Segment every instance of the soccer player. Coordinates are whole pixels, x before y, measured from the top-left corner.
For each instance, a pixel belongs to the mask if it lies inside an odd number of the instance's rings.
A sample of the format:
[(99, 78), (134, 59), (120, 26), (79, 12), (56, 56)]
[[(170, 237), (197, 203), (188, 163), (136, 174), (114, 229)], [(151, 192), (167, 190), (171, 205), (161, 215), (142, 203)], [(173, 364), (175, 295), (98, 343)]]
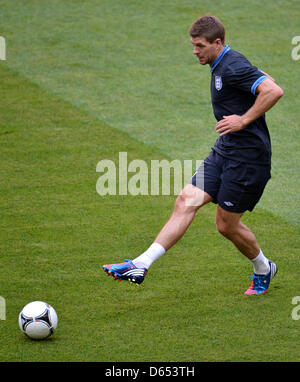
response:
[(216, 225), (219, 233), (232, 242), (241, 253), (252, 262), (254, 271), (251, 286), (246, 290), (245, 295), (260, 295), (267, 292), (270, 282), (277, 272), (277, 266), (263, 254), (254, 234), (241, 220), (245, 211), (252, 211), (258, 202), (271, 175), (271, 147), (270, 138), (264, 114), (283, 96), (283, 91), (270, 76), (251, 64), (245, 57), (225, 44), (225, 28), (218, 18), (211, 16), (203, 16), (194, 22), (190, 29), (190, 35), (194, 54), (202, 65), (210, 64), (211, 80), (211, 96), (213, 111), (217, 121), (216, 126), (217, 139), (211, 152), (178, 196), (172, 214), (151, 245), (144, 253), (132, 260), (126, 260), (122, 263), (104, 265), (103, 269), (115, 279), (126, 280), (139, 284), (143, 281), (150, 266), (177, 242), (184, 234), (192, 222), (198, 209), (211, 202), (217, 204)]

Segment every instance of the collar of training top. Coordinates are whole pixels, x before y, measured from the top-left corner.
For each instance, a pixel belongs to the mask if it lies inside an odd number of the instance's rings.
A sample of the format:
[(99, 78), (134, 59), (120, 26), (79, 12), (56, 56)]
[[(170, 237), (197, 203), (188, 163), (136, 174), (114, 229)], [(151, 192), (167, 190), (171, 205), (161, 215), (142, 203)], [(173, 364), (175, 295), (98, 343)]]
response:
[(220, 62), (224, 56), (230, 49), (231, 48), (227, 45), (226, 45), (223, 50), (216, 59), (211, 66), (211, 71), (212, 73), (215, 68)]

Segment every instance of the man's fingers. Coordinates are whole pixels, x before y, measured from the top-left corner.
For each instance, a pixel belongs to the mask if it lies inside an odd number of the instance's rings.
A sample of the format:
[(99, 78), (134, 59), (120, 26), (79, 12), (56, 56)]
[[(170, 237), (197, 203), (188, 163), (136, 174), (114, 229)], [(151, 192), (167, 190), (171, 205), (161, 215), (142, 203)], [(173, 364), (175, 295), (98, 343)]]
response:
[(216, 126), (217, 133), (218, 132), (219, 132), (223, 130), (224, 129), (228, 129), (226, 128), (230, 127), (230, 125), (227, 121), (223, 120), (221, 121), (219, 121)]
[(221, 136), (222, 136), (227, 134), (231, 132), (230, 131), (228, 128), (228, 130), (224, 130), (223, 132), (218, 135)]
[(224, 133), (228, 133), (230, 131), (230, 127), (228, 126), (224, 126), (221, 128), (217, 129), (217, 133), (221, 134), (219, 135), (224, 135)]
[(223, 120), (222, 120), (218, 122), (216, 126), (216, 128), (217, 130), (221, 128), (226, 127), (228, 125), (227, 121)]

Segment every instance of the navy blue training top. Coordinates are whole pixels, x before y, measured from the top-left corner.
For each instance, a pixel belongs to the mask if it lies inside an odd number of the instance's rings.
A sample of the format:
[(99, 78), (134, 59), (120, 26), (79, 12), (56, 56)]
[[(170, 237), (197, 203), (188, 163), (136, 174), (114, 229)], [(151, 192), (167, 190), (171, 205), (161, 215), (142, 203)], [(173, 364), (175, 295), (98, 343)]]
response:
[[(213, 110), (216, 120), (220, 121), (224, 116), (228, 116), (233, 114), (242, 115), (253, 105), (256, 99), (256, 89), (259, 84), (267, 78), (258, 68), (254, 66), (241, 54), (231, 49), (227, 44), (222, 52), (217, 58), (211, 66), (211, 95)], [(237, 161), (265, 165), (270, 164), (271, 160), (271, 145), (269, 133), (265, 119), (265, 115), (263, 115), (238, 132), (232, 132), (218, 138), (213, 148), (211, 148), (223, 156)]]

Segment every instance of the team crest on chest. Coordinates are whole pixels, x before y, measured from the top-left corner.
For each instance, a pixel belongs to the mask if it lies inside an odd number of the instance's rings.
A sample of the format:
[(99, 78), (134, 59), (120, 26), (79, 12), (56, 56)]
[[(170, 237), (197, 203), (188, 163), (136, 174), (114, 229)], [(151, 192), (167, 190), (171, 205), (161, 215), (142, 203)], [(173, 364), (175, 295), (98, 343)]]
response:
[(215, 76), (215, 87), (217, 91), (218, 89), (218, 91), (222, 89), (222, 77), (220, 76)]

